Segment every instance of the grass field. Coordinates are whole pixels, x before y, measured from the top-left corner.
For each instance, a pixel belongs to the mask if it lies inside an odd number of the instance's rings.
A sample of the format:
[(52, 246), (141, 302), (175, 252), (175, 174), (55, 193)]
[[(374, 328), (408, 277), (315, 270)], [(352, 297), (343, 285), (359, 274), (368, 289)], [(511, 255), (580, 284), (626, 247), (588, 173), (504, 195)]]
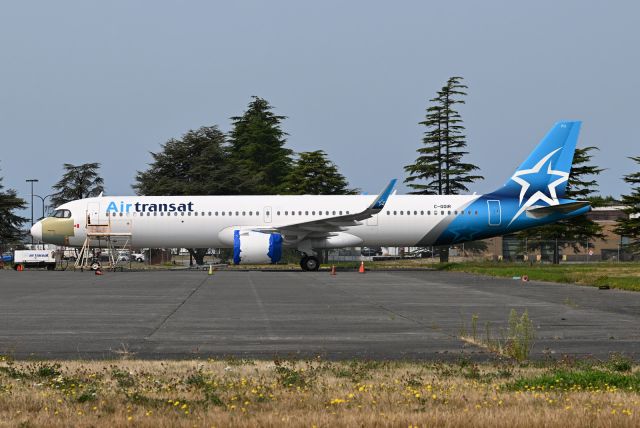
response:
[(502, 277), (510, 277), (527, 275), (530, 280), (535, 280), (565, 283), (572, 283), (593, 286), (601, 286), (605, 285), (615, 288), (636, 291), (640, 291), (640, 263), (598, 263), (545, 265), (535, 264), (531, 265), (523, 264), (497, 263), (451, 263), (440, 265), (435, 265), (434, 269), (443, 270), (461, 271), (478, 274)]
[(533, 426), (613, 426), (630, 427), (640, 425), (640, 371), (621, 356), (607, 361), (566, 361), (519, 367), (507, 362), (478, 365), (463, 359), (455, 363), (349, 361), (345, 362), (308, 361), (252, 361), (246, 360), (200, 361), (16, 362), (3, 358), (0, 364), (0, 426), (116, 426), (170, 427), (177, 426), (254, 426), (275, 427), (286, 426), (323, 427), (346, 426), (499, 426), (504, 427)]

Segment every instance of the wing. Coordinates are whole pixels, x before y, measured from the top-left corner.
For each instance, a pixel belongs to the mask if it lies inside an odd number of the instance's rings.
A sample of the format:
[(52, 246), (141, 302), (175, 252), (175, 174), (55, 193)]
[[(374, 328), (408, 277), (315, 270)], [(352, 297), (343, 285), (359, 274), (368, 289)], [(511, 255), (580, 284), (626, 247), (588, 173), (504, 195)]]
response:
[(371, 204), (363, 210), (357, 213), (330, 217), (311, 221), (294, 223), (279, 226), (254, 228), (252, 230), (265, 233), (271, 233), (275, 232), (285, 234), (293, 234), (306, 236), (311, 235), (316, 237), (326, 235), (333, 232), (337, 232), (345, 230), (345, 228), (358, 225), (363, 221), (379, 213), (384, 207), (398, 179), (392, 179), (389, 183)]

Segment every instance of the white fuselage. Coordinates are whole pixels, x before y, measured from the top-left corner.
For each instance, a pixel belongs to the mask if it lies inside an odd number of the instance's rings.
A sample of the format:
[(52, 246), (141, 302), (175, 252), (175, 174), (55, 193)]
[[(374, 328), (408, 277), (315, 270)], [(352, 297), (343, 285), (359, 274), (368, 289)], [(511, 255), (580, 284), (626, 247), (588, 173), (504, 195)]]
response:
[[(87, 224), (108, 224), (112, 233), (128, 234), (129, 245), (140, 248), (170, 248), (175, 247), (198, 248), (223, 248), (232, 246), (228, 231), (238, 228), (265, 227), (280, 227), (360, 212), (375, 200), (376, 195), (323, 196), (303, 195), (299, 196), (216, 196), (110, 197), (90, 198), (71, 202), (59, 207), (70, 210), (75, 224), (74, 236), (69, 239), (69, 245), (80, 246), (85, 241)], [(452, 196), (391, 195), (381, 212), (355, 226), (344, 227), (341, 231), (361, 239), (361, 245), (372, 246), (414, 246), (426, 236), (429, 231), (448, 217), (455, 216), (478, 197), (474, 195)], [(477, 212), (464, 212), (470, 222), (476, 221)], [(285, 245), (293, 245), (297, 240), (289, 238)], [(333, 247), (346, 246), (339, 241)]]

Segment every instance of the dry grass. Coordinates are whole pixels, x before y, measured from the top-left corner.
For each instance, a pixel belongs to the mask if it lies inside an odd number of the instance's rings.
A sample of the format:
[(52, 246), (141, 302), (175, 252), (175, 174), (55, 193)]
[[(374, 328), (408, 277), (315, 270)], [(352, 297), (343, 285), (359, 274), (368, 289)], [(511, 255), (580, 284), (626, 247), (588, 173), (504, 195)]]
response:
[[(600, 377), (586, 385), (570, 385), (571, 373), (594, 369), (575, 366), (563, 366), (563, 381), (554, 380), (553, 370), (559, 370), (559, 366), (541, 368), (513, 366), (505, 363), (477, 365), (464, 360), (458, 363), (360, 362), (313, 362), (221, 361), (13, 362), (5, 359), (0, 365), (0, 426), (167, 426), (307, 426), (505, 426), (640, 426), (640, 377), (623, 363), (613, 366), (601, 365)], [(621, 382), (628, 377), (633, 383)]]

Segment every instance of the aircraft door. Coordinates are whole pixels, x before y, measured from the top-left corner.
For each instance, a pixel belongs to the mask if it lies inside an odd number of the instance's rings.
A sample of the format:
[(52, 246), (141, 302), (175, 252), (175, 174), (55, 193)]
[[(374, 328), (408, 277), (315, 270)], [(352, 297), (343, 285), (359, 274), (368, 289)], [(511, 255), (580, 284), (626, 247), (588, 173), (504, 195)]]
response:
[(272, 219), (272, 208), (269, 206), (265, 207), (264, 208), (264, 222), (267, 223), (271, 223)]
[(488, 210), (488, 226), (499, 226), (501, 223), (501, 205), (499, 200), (487, 200)]
[(87, 204), (87, 225), (98, 225), (102, 224), (101, 220), (102, 220), (101, 216), (100, 203), (92, 202)]

